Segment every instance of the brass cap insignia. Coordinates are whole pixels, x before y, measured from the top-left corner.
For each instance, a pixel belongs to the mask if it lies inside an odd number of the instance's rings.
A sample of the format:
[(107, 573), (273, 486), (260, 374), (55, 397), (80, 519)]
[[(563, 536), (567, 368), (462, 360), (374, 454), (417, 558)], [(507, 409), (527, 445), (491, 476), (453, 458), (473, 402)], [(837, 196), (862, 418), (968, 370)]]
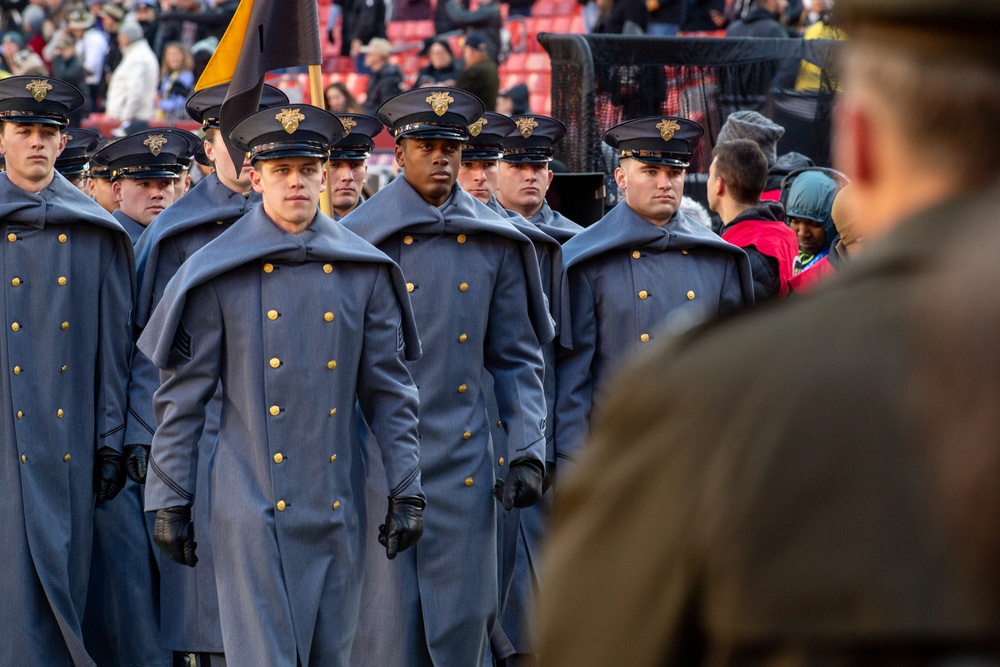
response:
[(442, 116), (447, 112), (450, 104), (455, 102), (448, 92), (440, 91), (428, 96), (425, 101), (430, 104), (435, 114)]
[(472, 137), (476, 137), (480, 135), (485, 125), (488, 124), (488, 120), (484, 117), (478, 120), (470, 125), (468, 127), (469, 132)]
[(298, 128), (301, 121), (305, 120), (305, 116), (300, 113), (299, 109), (282, 109), (280, 113), (276, 114), (275, 119), (279, 121), (286, 133), (293, 134)]
[(664, 141), (670, 141), (678, 130), (681, 129), (679, 124), (674, 120), (668, 120), (664, 119), (655, 127), (659, 130), (660, 134)]
[(161, 153), (163, 146), (167, 143), (167, 139), (162, 135), (149, 135), (143, 143), (143, 145), (147, 146), (150, 152), (153, 156), (157, 156)]
[(25, 87), (32, 95), (36, 102), (40, 102), (44, 100), (48, 92), (52, 89), (52, 85), (44, 80), (31, 80)]
[(529, 138), (531, 135), (534, 129), (538, 127), (538, 123), (534, 118), (528, 117), (523, 117), (514, 122), (523, 138)]
[(349, 117), (338, 117), (342, 124), (345, 130), (344, 135), (345, 137), (351, 134), (351, 130), (358, 124), (353, 118)]

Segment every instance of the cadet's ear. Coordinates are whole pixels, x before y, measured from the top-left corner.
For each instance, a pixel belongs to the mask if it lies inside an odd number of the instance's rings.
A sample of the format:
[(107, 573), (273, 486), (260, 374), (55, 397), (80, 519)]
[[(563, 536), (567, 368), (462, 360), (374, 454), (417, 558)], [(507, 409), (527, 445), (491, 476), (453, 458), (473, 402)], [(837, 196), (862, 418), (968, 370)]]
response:
[(396, 162), (400, 169), (405, 169), (404, 158), (404, 154), (403, 149), (401, 143), (395, 146), (395, 158)]
[(619, 189), (623, 190), (627, 190), (627, 176), (625, 168), (622, 165), (616, 168), (614, 173), (615, 181)]
[(122, 201), (122, 186), (120, 181), (113, 181), (112, 184), (112, 191), (115, 201), (120, 205)]
[(262, 180), (260, 171), (257, 170), (256, 165), (252, 165), (249, 174), (251, 182), (253, 189), (256, 193), (261, 194), (263, 190), (262, 187)]

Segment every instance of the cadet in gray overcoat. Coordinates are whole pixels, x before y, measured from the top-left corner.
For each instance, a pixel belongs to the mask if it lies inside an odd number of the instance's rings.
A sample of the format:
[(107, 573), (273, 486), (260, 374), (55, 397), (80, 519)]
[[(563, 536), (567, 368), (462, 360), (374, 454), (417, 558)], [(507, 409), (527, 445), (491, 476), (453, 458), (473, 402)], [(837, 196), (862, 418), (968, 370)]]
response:
[(81, 627), (90, 573), (94, 503), (112, 499), (124, 482), (122, 455), (131, 333), (129, 316), (134, 288), (134, 264), (130, 240), (115, 220), (52, 168), (57, 155), (64, 145), (68, 113), (82, 106), (82, 94), (67, 83), (44, 77), (11, 77), (0, 82), (0, 129), (7, 170), (0, 178), (0, 222), (3, 226), (1, 307), (5, 317), (0, 355), (5, 373), (0, 386), (0, 401), (4, 410), (0, 485), (9, 495), (0, 512), (0, 532), (5, 556), (0, 612), (5, 631), (0, 647), (0, 665), (94, 665), (83, 644)]
[[(129, 478), (115, 502), (97, 506), (94, 518), (94, 543), (91, 582), (84, 628), (88, 649), (100, 665), (159, 667), (173, 665), (170, 652), (161, 647), (158, 609), (155, 592), (156, 568), (151, 539), (152, 523), (144, 513), (141, 484)], [(173, 201), (173, 184), (182, 169), (177, 159), (190, 148), (186, 134), (169, 130), (152, 130), (133, 134), (103, 148), (96, 157), (109, 165), (113, 191), (121, 205), (112, 215), (126, 231), (134, 245), (152, 220)], [(126, 470), (130, 450), (126, 431)]]
[(333, 219), (338, 221), (364, 201), (363, 190), (368, 169), (367, 162), (375, 146), (374, 137), (381, 133), (384, 128), (376, 118), (363, 114), (345, 113), (337, 115), (344, 128), (344, 137), (331, 147), (329, 168), (331, 211)]
[[(260, 203), (260, 195), (252, 191), (249, 162), (244, 163), (238, 175), (219, 130), (219, 118), (228, 83), (194, 93), (186, 103), (187, 114), (202, 124), (205, 135), (203, 149), (216, 169), (153, 221), (136, 246), (137, 296), (134, 318), (137, 331), (143, 329), (170, 280), (188, 258)], [(195, 663), (201, 667), (224, 660), (211, 535), (209, 472), (218, 434), (222, 386), (206, 405), (206, 419), (198, 446), (198, 492), (192, 508), (193, 517), (199, 528), (197, 568), (190, 568), (166, 558), (159, 559), (160, 640), (163, 646), (183, 655), (194, 654)], [(153, 395), (160, 385), (159, 370), (136, 347), (131, 368), (126, 442), (131, 454), (128, 461), (129, 475), (145, 483), (148, 455), (156, 425), (153, 410)], [(287, 97), (275, 87), (264, 85), (259, 108), (266, 108), (287, 103)]]
[(377, 539), (367, 522), (360, 416), (378, 438), (389, 491), (389, 512), (378, 536), (390, 559), (420, 538), (424, 501), (421, 489), (417, 429), (417, 392), (403, 358), (419, 356), (419, 345), (402, 274), (390, 259), (316, 209), (326, 179), (325, 162), (331, 144), (342, 136), (343, 127), (336, 116), (310, 106), (260, 110), (238, 123), (230, 138), (251, 155), (253, 186), (264, 201), (189, 259), (173, 278), (138, 342), (140, 350), (166, 372), (154, 398), (157, 422), (147, 476), (147, 510), (157, 510), (154, 540), (170, 557), (193, 567), (198, 561), (190, 506), (197, 493), (198, 439), (206, 419), (206, 404), (223, 383), (220, 430), (210, 478), (212, 533), (216, 570), (226, 662), (237, 665), (347, 665), (357, 617), (366, 542)]
[[(488, 637), (498, 611), (494, 458), (481, 380), (485, 369), (493, 377), (499, 414), (507, 433), (510, 462), (498, 493), (507, 508), (530, 505), (540, 497), (543, 476), (545, 415), (540, 344), (553, 336), (532, 244), (513, 226), (455, 184), (467, 126), (484, 114), (482, 103), (470, 93), (448, 88), (424, 88), (401, 94), (380, 106), (377, 117), (392, 130), (397, 142), (396, 159), (404, 174), (343, 219), (342, 224), (372, 242), (399, 263), (406, 277), (421, 338), (426, 344), (423, 359), (409, 365), (421, 392), (421, 459), (428, 504), (425, 536), (414, 550), (403, 555), (403, 568), (370, 560), (352, 665), (481, 665), (486, 656)], [(369, 478), (369, 495), (376, 498), (386, 492), (376, 471)], [(390, 629), (393, 641), (384, 641)]]
[[(507, 211), (513, 220), (523, 220), (535, 245), (544, 288), (556, 326), (557, 338), (559, 333), (563, 260), (561, 246), (584, 228), (551, 209), (545, 197), (553, 177), (549, 164), (553, 158), (555, 145), (564, 138), (567, 129), (559, 120), (541, 115), (523, 115), (511, 120), (514, 127), (504, 138), (498, 183), (498, 195), (516, 206), (516, 211)], [(523, 657), (536, 652), (533, 630), (530, 625), (541, 576), (539, 569), (542, 543), (547, 532), (554, 492), (549, 492), (557, 470), (560, 453), (556, 448), (555, 432), (556, 359), (557, 341), (543, 345), (547, 415), (546, 443), (547, 491), (540, 502), (517, 512), (508, 513), (502, 532), (505, 545), (502, 555), (506, 580), (501, 582), (504, 605), (501, 609), (500, 627), (508, 643), (510, 655)]]
[(621, 164), (615, 171), (616, 182), (625, 194), (625, 199), (593, 225), (563, 245), (564, 270), (560, 344), (563, 349), (557, 366), (556, 448), (563, 460), (573, 461), (575, 450), (586, 437), (594, 407), (600, 403), (600, 392), (609, 375), (619, 367), (624, 357), (635, 353), (658, 336), (658, 331), (666, 326), (684, 326), (754, 304), (749, 261), (743, 250), (726, 242), (677, 210), (682, 199), (685, 170), (704, 131), (698, 124), (683, 118), (648, 117), (624, 122), (606, 131), (604, 141), (617, 151)]

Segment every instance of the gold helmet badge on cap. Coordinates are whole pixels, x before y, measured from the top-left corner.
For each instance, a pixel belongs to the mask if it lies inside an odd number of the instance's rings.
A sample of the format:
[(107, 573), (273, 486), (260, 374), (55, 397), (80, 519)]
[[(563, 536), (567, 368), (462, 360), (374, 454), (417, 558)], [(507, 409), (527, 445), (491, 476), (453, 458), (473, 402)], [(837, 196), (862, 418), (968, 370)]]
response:
[(160, 154), (164, 145), (167, 143), (167, 139), (162, 135), (149, 135), (146, 140), (143, 141), (143, 145), (147, 146), (150, 152), (154, 157)]
[(425, 101), (430, 104), (434, 112), (439, 116), (443, 116), (448, 110), (450, 104), (455, 102), (448, 92), (440, 91), (428, 96)]
[(531, 135), (534, 129), (538, 127), (538, 123), (534, 118), (528, 117), (523, 117), (514, 122), (519, 130), (523, 138), (529, 138)]
[(660, 134), (664, 141), (670, 141), (678, 130), (680, 129), (680, 125), (674, 120), (663, 119), (656, 126), (660, 133)]
[(40, 102), (44, 100), (49, 90), (52, 90), (52, 85), (43, 80), (31, 80), (25, 87), (32, 95), (36, 102)]
[(300, 113), (299, 109), (282, 109), (280, 113), (276, 114), (275, 119), (279, 121), (286, 133), (293, 134), (298, 128), (301, 121), (305, 120), (305, 116)]
[(480, 135), (485, 125), (488, 124), (488, 120), (484, 117), (478, 120), (470, 125), (468, 127), (469, 132), (472, 137), (476, 137)]
[(338, 117), (342, 124), (345, 130), (344, 135), (345, 137), (351, 134), (351, 130), (358, 124), (353, 118), (347, 117)]

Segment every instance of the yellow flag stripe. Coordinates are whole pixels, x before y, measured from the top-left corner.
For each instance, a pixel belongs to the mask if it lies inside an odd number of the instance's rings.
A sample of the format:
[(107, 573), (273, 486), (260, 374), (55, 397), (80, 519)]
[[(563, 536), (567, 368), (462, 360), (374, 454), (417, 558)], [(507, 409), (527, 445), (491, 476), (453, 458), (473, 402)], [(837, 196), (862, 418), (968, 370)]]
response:
[(195, 86), (195, 90), (199, 91), (213, 86), (230, 82), (232, 78), (241, 52), (243, 47), (253, 8), (254, 0), (240, 0), (238, 7), (217, 48)]

